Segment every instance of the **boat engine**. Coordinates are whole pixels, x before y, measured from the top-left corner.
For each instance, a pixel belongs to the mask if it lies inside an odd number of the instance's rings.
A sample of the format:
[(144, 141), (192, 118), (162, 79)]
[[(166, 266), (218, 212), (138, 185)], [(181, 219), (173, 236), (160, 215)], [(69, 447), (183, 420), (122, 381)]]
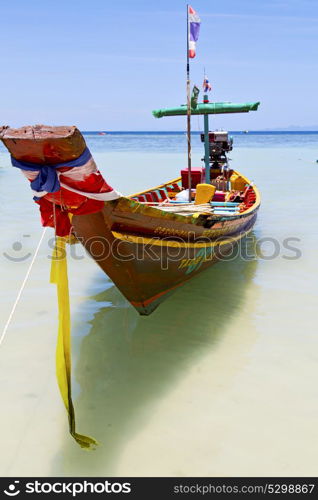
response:
[[(226, 153), (233, 149), (233, 141), (232, 137), (229, 137), (228, 132), (224, 131), (214, 131), (209, 133), (209, 159), (212, 168), (219, 168), (227, 164), (227, 160)], [(204, 142), (204, 134), (201, 134), (201, 141)]]
[[(228, 159), (226, 154), (233, 149), (233, 140), (231, 136), (230, 138), (227, 131), (214, 131), (208, 133), (209, 143), (209, 154), (210, 176), (210, 182), (215, 186), (217, 190), (228, 191), (230, 187), (229, 180), (233, 172), (228, 165)], [(201, 134), (201, 141), (204, 142), (204, 134)], [(201, 159), (205, 162), (205, 158)]]

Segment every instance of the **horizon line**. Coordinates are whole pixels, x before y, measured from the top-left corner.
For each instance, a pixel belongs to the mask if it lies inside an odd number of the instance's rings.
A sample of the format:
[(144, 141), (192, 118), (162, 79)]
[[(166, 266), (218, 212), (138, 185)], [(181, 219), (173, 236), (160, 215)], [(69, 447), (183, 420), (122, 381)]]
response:
[[(82, 133), (101, 133), (107, 135), (107, 134), (126, 133), (146, 133), (157, 134), (155, 133), (164, 134), (186, 134), (186, 131), (182, 130), (120, 130), (109, 130), (105, 129), (87, 130), (80, 129)], [(270, 133), (274, 132), (285, 133), (301, 133), (303, 132), (318, 133), (318, 126), (317, 129), (281, 129), (268, 129), (236, 130), (228, 130), (228, 132), (235, 133), (245, 134), (246, 133)], [(201, 134), (201, 131), (191, 131), (191, 134)], [(222, 131), (225, 129), (217, 129), (217, 131)]]

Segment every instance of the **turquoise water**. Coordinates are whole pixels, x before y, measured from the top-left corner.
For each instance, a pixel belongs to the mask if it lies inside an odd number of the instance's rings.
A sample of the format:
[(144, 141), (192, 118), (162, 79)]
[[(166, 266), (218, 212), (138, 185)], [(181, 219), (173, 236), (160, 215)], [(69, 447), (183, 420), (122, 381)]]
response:
[[(183, 152), (187, 146), (186, 137), (186, 133), (174, 132), (176, 133), (164, 133), (159, 134), (147, 132), (130, 132), (125, 133), (113, 132), (101, 137), (95, 132), (86, 132), (85, 137), (90, 147), (95, 151), (116, 151), (120, 152), (127, 151), (138, 152), (142, 151), (147, 152), (162, 152), (162, 151), (175, 153), (176, 151)], [(281, 147), (308, 148), (317, 148), (318, 132), (287, 133), (271, 132), (251, 132), (247, 133), (239, 132), (230, 132), (234, 140), (235, 148), (244, 147), (256, 147), (265, 148), (272, 147), (277, 148)], [(192, 132), (192, 148), (194, 153), (203, 154), (203, 148), (199, 132)]]
[[(79, 246), (73, 248), (69, 261), (69, 272), (72, 314), (74, 392), (79, 432), (91, 434), (102, 444), (94, 453), (85, 453), (74, 444), (67, 432), (67, 419), (56, 387), (54, 361), (57, 321), (57, 307), (54, 287), (48, 283), (52, 234), (48, 231), (27, 284), (0, 350), (1, 424), (3, 431), (3, 444), (0, 459), (0, 475), (66, 475), (113, 475), (242, 476), (315, 475), (318, 456), (317, 419), (318, 415), (317, 362), (318, 340), (316, 332), (317, 288), (317, 216), (315, 208), (318, 180), (318, 134), (277, 134), (233, 134), (235, 149), (230, 155), (233, 166), (255, 181), (262, 194), (262, 204), (252, 238), (247, 242), (248, 260), (239, 258), (218, 264), (180, 289), (148, 318), (140, 317)], [(128, 134), (88, 135), (84, 137), (109, 184), (126, 194), (160, 183), (177, 175), (186, 163), (186, 139), (183, 134)], [(42, 232), (36, 207), (33, 203), (28, 185), (16, 169), (11, 168), (8, 156), (0, 146), (1, 246), (1, 329), (6, 321)], [(193, 135), (193, 163), (199, 165), (203, 153), (199, 135)]]

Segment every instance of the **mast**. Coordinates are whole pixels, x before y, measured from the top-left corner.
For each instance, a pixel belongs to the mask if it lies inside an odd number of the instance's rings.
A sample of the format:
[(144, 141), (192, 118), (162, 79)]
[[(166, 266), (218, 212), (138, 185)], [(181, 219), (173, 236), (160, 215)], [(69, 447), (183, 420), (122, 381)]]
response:
[[(204, 114), (204, 139), (205, 157), (204, 155), (205, 163), (205, 182), (209, 185), (211, 181), (210, 177), (210, 173), (209, 154), (210, 154), (209, 149), (209, 119), (208, 114)], [(209, 101), (208, 96), (206, 93), (203, 97), (203, 101), (204, 103), (208, 103)]]
[(190, 75), (189, 52), (189, 4), (187, 4), (187, 132), (188, 154), (188, 182), (189, 198), (189, 202), (191, 202), (191, 189), (192, 185), (191, 166), (191, 110), (190, 87)]

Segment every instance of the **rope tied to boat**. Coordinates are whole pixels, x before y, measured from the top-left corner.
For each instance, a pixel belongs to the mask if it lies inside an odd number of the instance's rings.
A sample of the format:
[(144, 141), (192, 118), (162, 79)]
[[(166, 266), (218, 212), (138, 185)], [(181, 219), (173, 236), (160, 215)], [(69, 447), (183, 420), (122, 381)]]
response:
[[(56, 284), (57, 288), (58, 304), (58, 334), (56, 350), (56, 372), (59, 389), (65, 406), (68, 413), (69, 427), (70, 433), (77, 443), (84, 449), (94, 449), (98, 444), (96, 440), (90, 437), (76, 433), (76, 426), (74, 406), (72, 401), (71, 380), (71, 332), (70, 309), (67, 264), (67, 255), (65, 246), (68, 238), (62, 237), (56, 237), (52, 258), (50, 282)], [(29, 266), (18, 293), (3, 330), (0, 336), (0, 346), (4, 340), (14, 314), (39, 252), (40, 247), (43, 241), (47, 228), (44, 228), (33, 257)]]
[(71, 370), (71, 330), (70, 309), (69, 290), (68, 281), (66, 244), (67, 238), (63, 237), (57, 237), (55, 246), (52, 257), (50, 282), (57, 285), (58, 309), (58, 334), (56, 350), (56, 372), (58, 384), (63, 401), (68, 414), (69, 428), (69, 432), (78, 444), (84, 449), (94, 449), (98, 444), (96, 440), (88, 436), (83, 435), (76, 432), (75, 412), (72, 397)]
[(47, 229), (46, 227), (42, 230), (42, 234), (39, 241), (34, 254), (23, 281), (17, 295), (16, 299), (14, 303), (3, 330), (0, 336), (0, 346), (4, 340), (5, 337), (17, 306), (19, 301), (21, 297), (26, 284), (29, 277), (37, 256), (45, 234)]

